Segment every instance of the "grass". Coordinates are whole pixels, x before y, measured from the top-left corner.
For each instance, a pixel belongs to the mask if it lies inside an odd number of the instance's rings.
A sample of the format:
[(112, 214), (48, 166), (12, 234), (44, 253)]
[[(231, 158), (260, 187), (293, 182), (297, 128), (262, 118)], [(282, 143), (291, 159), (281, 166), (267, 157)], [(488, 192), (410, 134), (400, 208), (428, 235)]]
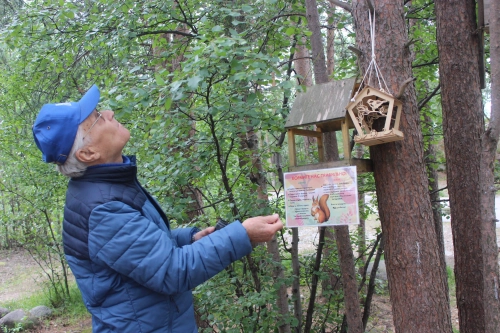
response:
[(446, 267), (446, 268), (448, 280), (449, 289), (451, 290), (455, 290), (456, 283), (455, 282), (455, 277), (453, 269), (449, 266)]
[[(48, 289), (40, 289), (31, 294), (30, 296), (15, 300), (1, 303), (0, 307), (4, 307), (8, 309), (24, 309), (26, 312), (37, 306), (44, 305), (54, 310), (52, 320), (57, 322), (59, 318), (67, 324), (74, 324), (79, 322), (83, 319), (89, 318), (90, 316), (83, 303), (80, 292), (75, 282), (70, 280), (69, 285), (69, 289), (70, 293), (69, 296), (59, 303), (58, 307), (54, 309), (54, 300), (49, 297)], [(82, 333), (86, 333), (85, 329)]]
[[(21, 286), (25, 284), (28, 279), (32, 279), (33, 275), (37, 270), (39, 268), (35, 267), (25, 267), (27, 268), (23, 268), (21, 272), (16, 274), (15, 278), (8, 279), (8, 280), (3, 283), (0, 287), (0, 291), (5, 291), (9, 289)], [(4, 266), (4, 263), (0, 261), (0, 265)]]

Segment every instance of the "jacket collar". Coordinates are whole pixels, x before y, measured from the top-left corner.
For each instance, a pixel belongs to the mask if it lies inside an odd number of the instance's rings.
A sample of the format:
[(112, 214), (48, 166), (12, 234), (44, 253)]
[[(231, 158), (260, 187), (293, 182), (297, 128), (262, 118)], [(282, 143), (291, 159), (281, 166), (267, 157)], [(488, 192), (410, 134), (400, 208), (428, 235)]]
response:
[(121, 183), (123, 182), (132, 181), (136, 179), (137, 171), (136, 160), (136, 156), (127, 156), (123, 159), (127, 158), (131, 163), (115, 164), (105, 164), (93, 166), (88, 168), (85, 172), (83, 176), (76, 178), (72, 178), (72, 180), (77, 181), (101, 181)]

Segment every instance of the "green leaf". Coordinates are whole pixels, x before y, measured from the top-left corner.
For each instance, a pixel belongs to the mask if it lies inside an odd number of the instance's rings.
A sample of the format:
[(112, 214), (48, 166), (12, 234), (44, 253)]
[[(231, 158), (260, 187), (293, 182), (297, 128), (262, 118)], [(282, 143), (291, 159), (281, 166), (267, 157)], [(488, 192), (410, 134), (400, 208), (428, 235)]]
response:
[(187, 83), (189, 88), (193, 90), (196, 90), (198, 87), (199, 82), (200, 82), (204, 79), (198, 76), (194, 76), (190, 78), (188, 78)]
[(157, 73), (156, 72), (155, 77), (156, 83), (161, 86), (164, 86), (165, 84), (165, 82), (161, 76)]
[(291, 36), (295, 34), (295, 29), (294, 27), (290, 27), (285, 30), (286, 35)]

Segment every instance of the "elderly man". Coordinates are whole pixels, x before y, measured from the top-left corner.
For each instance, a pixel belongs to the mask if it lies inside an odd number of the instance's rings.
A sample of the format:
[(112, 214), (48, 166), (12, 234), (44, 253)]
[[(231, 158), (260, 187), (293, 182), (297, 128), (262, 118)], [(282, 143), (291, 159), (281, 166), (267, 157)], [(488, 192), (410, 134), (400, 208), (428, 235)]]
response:
[(157, 202), (139, 183), (136, 176), (137, 170), (135, 158), (122, 156), (122, 150), (130, 138), (130, 132), (116, 120), (112, 111), (108, 110), (100, 112), (96, 110), (100, 95), (98, 88), (94, 85), (78, 102), (43, 105), (33, 127), (34, 139), (43, 156), (45, 162), (56, 163), (59, 171), (69, 177), (63, 224), (63, 239), (65, 255), (76, 280), (86, 306), (93, 318), (93, 332), (117, 332), (121, 333), (172, 332), (182, 333), (197, 332), (191, 290), (224, 269), (228, 265), (250, 253), (252, 249), (251, 242), (264, 242), (269, 240), (283, 226), (277, 214), (246, 219), (243, 223), (235, 222), (215, 232), (213, 226), (201, 231), (195, 228), (170, 229), (169, 221)]

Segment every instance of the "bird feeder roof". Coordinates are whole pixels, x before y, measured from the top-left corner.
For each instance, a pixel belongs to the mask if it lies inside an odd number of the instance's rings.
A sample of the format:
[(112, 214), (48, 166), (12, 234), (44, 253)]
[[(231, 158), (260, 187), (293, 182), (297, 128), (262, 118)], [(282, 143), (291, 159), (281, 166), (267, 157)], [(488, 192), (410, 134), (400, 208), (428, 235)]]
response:
[(297, 94), (287, 119), (285, 126), (286, 129), (315, 124), (321, 127), (321, 124), (344, 119), (346, 112), (346, 105), (350, 102), (357, 78), (352, 78), (315, 85), (307, 88), (305, 92)]

